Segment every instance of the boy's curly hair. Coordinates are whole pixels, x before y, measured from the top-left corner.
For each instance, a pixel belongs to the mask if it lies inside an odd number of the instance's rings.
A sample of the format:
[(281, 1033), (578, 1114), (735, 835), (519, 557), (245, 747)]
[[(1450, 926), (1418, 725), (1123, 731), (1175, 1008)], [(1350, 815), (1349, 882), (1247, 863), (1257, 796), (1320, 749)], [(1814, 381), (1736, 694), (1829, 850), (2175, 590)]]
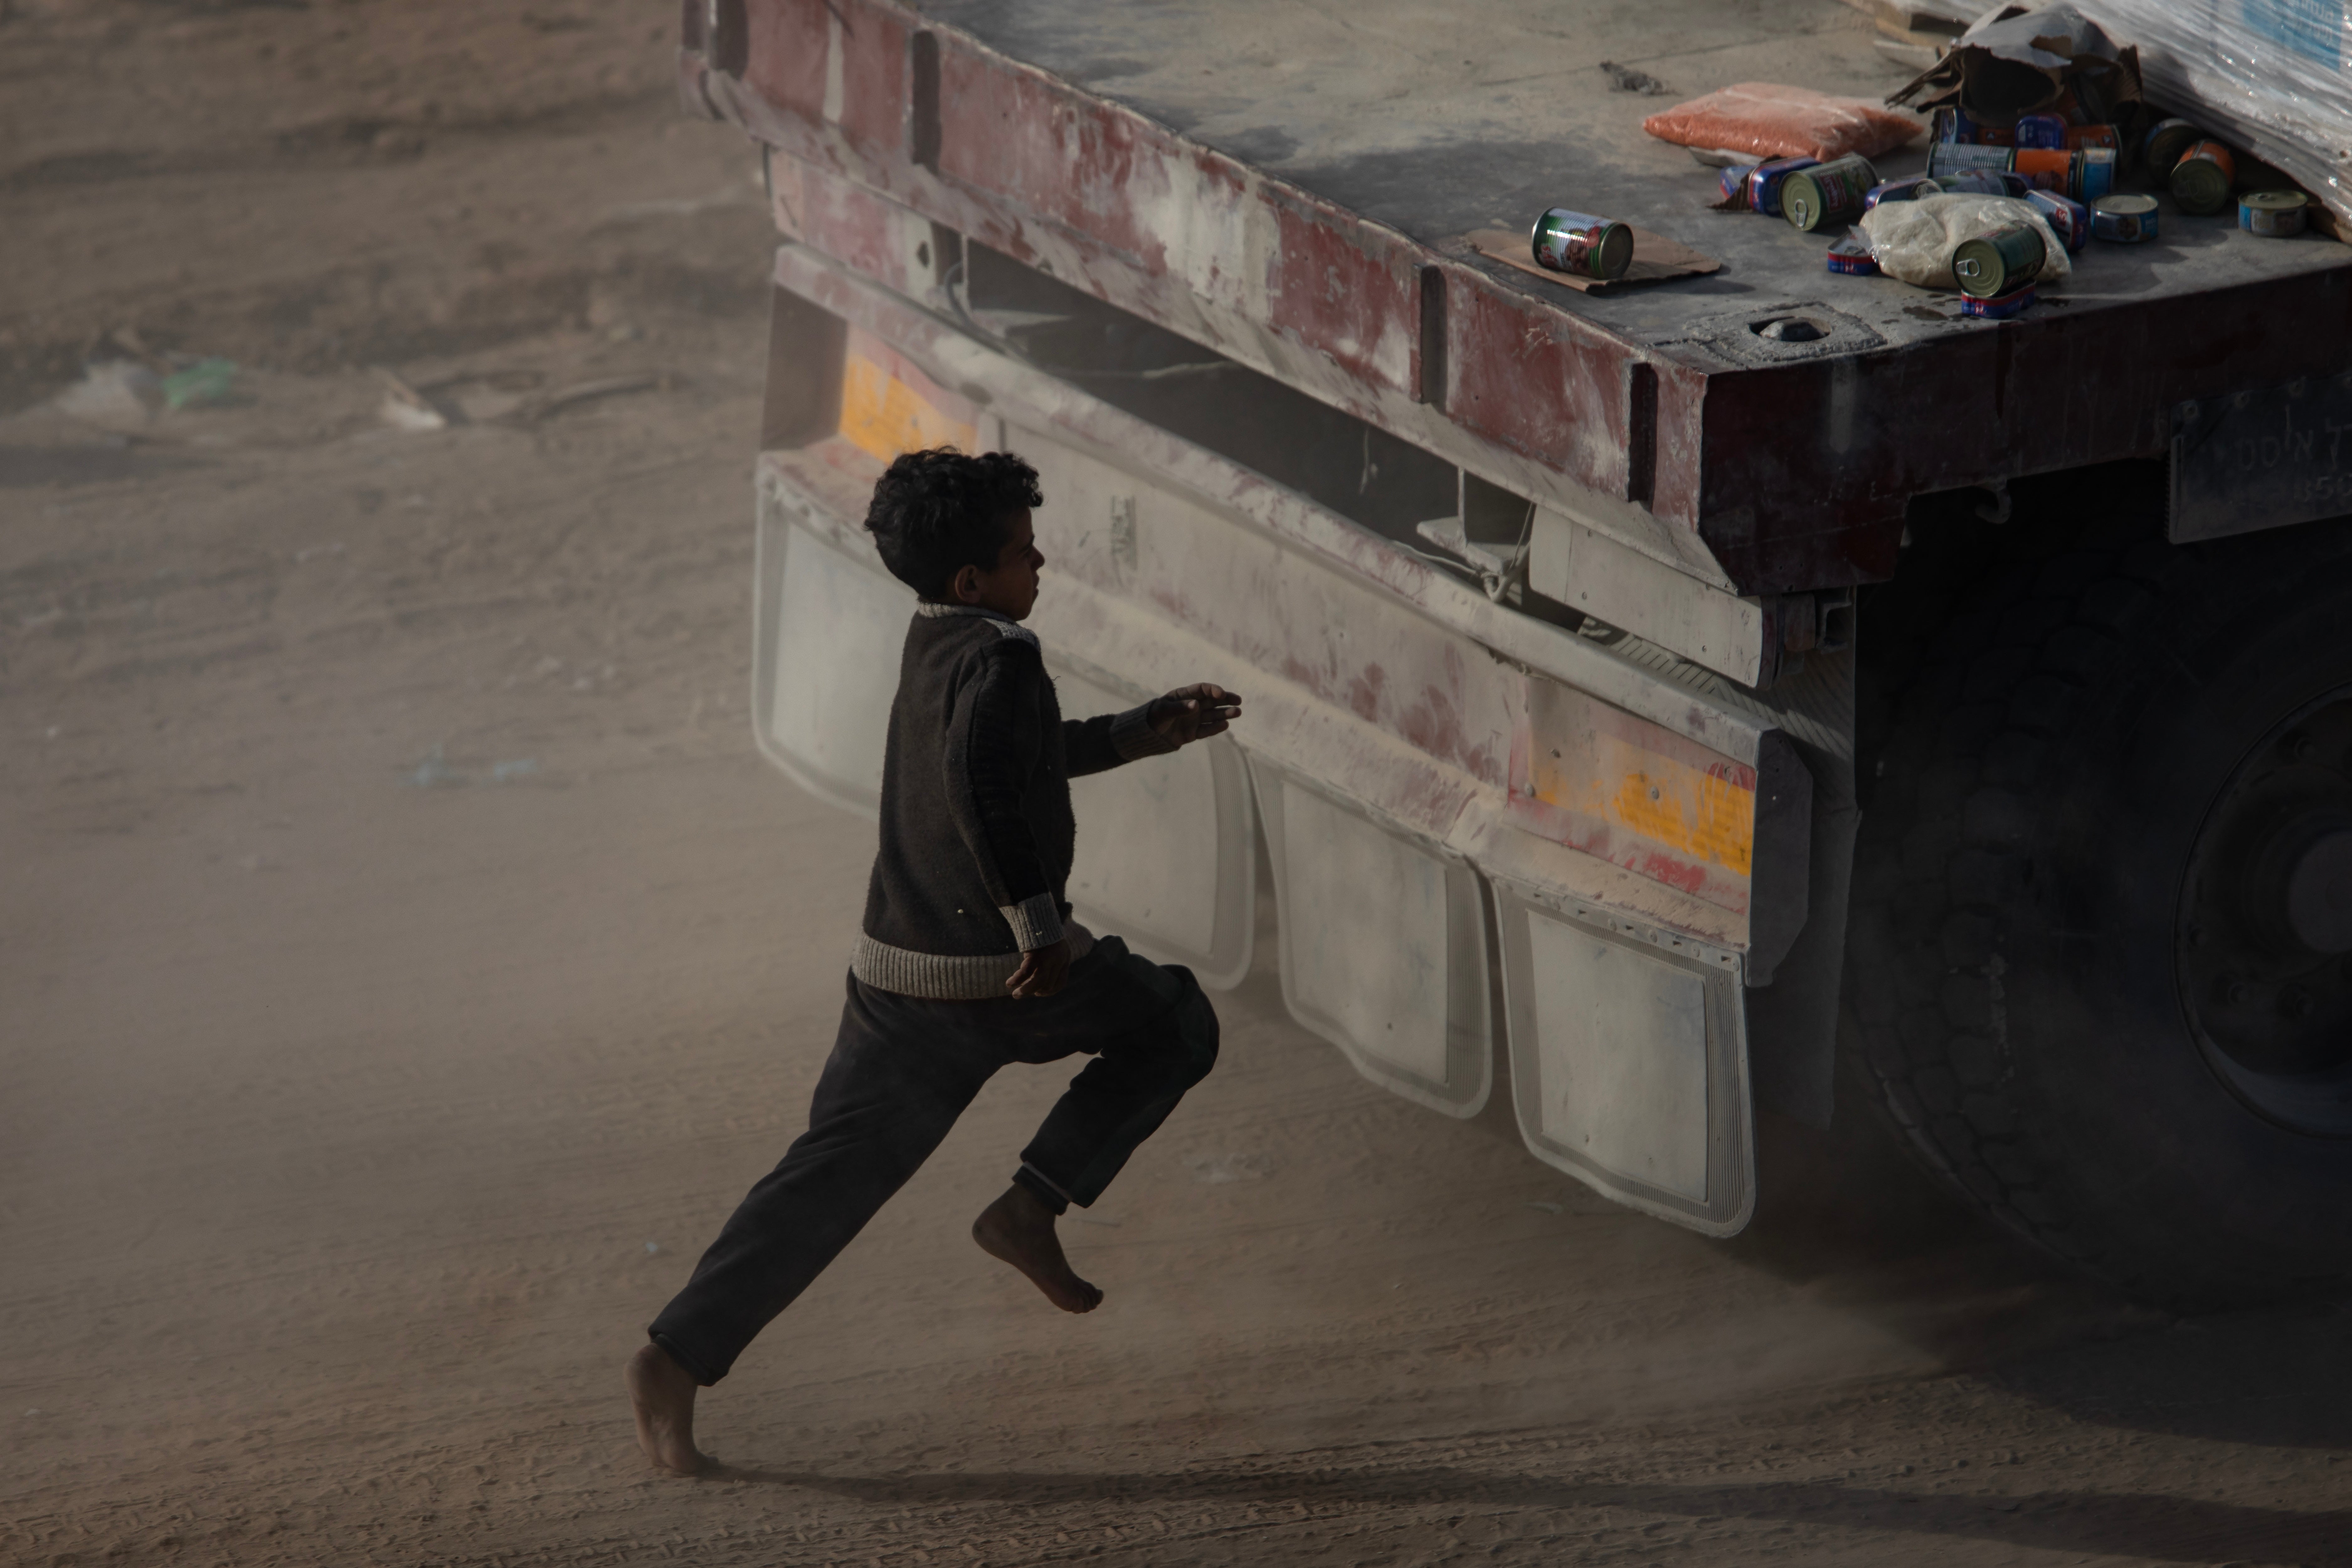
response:
[(894, 459), (876, 485), (865, 522), (888, 571), (926, 599), (945, 600), (954, 575), (966, 563), (992, 570), (997, 563), (1006, 538), (1005, 524), (1013, 512), (1043, 504), (1036, 469), (1017, 456), (1003, 451), (970, 456), (950, 446), (903, 454)]

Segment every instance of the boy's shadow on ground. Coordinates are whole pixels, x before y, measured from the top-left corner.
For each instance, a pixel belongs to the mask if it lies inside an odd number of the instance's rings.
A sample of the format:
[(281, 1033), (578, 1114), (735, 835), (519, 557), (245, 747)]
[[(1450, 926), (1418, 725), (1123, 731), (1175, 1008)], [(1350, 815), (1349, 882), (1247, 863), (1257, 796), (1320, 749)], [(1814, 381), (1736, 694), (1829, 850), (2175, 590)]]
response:
[(2189, 1563), (2240, 1559), (2300, 1563), (2314, 1568), (2352, 1568), (2352, 1511), (2301, 1513), (2153, 1495), (2051, 1491), (2011, 1496), (1923, 1494), (1817, 1482), (1672, 1485), (1490, 1473), (1454, 1467), (1297, 1472), (1217, 1469), (1160, 1473), (964, 1472), (856, 1478), (721, 1467), (711, 1479), (803, 1488), (869, 1503), (921, 1507), (991, 1501), (1032, 1506), (1181, 1503), (1294, 1504), (1322, 1510), (1370, 1507), (1485, 1506), (1580, 1512), (1607, 1509), (1695, 1518), (1738, 1518), (1987, 1540), (2041, 1550)]

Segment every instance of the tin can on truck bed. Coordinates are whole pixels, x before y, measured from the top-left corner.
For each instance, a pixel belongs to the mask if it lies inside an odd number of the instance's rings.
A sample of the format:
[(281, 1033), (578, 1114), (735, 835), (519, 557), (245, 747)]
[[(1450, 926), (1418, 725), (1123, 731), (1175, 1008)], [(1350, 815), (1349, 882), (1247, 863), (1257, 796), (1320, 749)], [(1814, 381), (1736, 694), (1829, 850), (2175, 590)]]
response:
[(1814, 167), (1820, 161), (1808, 157), (1792, 157), (1769, 161), (1754, 167), (1748, 175), (1747, 195), (1748, 211), (1778, 216), (1781, 212), (1781, 193), (1785, 180), (1795, 172)]
[(2310, 202), (2305, 194), (2298, 190), (2248, 193), (2239, 202), (2239, 226), (2246, 231), (2268, 237), (2292, 237), (2305, 232)]
[(1989, 300), (2008, 295), (2032, 282), (2045, 263), (2046, 244), (2040, 228), (2030, 222), (2006, 223), (1958, 244), (1953, 254), (1953, 270), (1961, 290), (1972, 298)]
[(1548, 209), (1535, 223), (1531, 235), (1531, 249), (1535, 262), (1548, 269), (1605, 280), (1622, 277), (1630, 266), (1635, 241), (1629, 226), (1611, 219), (1562, 207)]
[(2094, 237), (2115, 243), (2139, 243), (2156, 239), (2159, 230), (2158, 207), (2155, 197), (2137, 193), (2107, 195), (2091, 205)]
[(2194, 143), (2183, 153), (2169, 173), (2168, 183), (2172, 197), (2184, 212), (2198, 216), (2208, 216), (2223, 211), (2229, 205), (2236, 177), (2236, 158), (2224, 144), (2209, 139)]
[(2025, 199), (2040, 213), (2070, 253), (2081, 252), (2091, 236), (2091, 216), (2089, 209), (2082, 203), (2049, 191), (2038, 189), (2028, 194)]
[(1857, 218), (1869, 207), (1868, 195), (1879, 183), (1875, 169), (1859, 154), (1850, 154), (1825, 163), (1789, 174), (1780, 190), (1782, 214), (1795, 229), (1809, 232)]

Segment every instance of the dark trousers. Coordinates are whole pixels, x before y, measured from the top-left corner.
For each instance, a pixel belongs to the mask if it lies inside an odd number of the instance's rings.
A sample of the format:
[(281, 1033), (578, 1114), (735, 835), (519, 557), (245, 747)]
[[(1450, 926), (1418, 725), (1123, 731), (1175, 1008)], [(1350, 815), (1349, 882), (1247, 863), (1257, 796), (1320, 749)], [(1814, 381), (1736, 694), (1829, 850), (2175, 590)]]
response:
[(1215, 1015), (1188, 969), (1150, 963), (1107, 936), (1072, 967), (1064, 988), (1048, 998), (940, 1002), (877, 991), (851, 977), (836, 1042), (814, 1091), (808, 1131), (795, 1141), (779, 1165), (752, 1187), (698, 1264), (689, 1282), (651, 1324), (651, 1337), (704, 1385), (721, 1379), (753, 1337), (797, 1297), (926, 1160), (991, 1076), (1007, 1063), (1046, 1064), (1081, 1052), (1092, 1055), (1022, 1154), (1018, 1179), (1060, 1213), (1063, 1199), (1088, 1206), (1216, 1059)]

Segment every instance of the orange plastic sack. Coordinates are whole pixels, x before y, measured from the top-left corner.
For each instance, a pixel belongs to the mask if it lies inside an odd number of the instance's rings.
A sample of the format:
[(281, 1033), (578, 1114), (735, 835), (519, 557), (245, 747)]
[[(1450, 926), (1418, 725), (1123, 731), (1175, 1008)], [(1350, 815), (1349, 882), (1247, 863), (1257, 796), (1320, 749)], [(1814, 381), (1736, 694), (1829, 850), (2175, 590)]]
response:
[(1646, 118), (1643, 127), (1649, 134), (1675, 144), (1752, 154), (1759, 158), (1810, 156), (1824, 162), (1851, 153), (1874, 157), (1906, 144), (1924, 128), (1918, 121), (1861, 100), (1835, 98), (1798, 87), (1753, 82), (1736, 84)]

